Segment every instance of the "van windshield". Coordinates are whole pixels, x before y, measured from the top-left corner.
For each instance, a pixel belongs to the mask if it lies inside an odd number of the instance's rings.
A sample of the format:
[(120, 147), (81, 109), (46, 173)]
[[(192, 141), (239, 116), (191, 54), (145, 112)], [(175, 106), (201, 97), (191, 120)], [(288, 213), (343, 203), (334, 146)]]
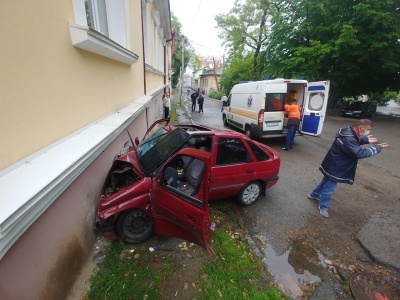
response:
[(285, 98), (286, 100), (286, 93), (267, 93), (266, 96), (265, 108), (265, 112), (278, 111), (279, 111), (283, 110), (284, 100)]

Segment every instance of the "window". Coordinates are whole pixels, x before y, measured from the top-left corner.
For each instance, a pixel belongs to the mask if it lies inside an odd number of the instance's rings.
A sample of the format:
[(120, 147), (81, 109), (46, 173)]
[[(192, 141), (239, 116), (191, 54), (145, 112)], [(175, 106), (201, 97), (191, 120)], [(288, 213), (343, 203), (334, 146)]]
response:
[(256, 157), (257, 161), (264, 161), (269, 159), (269, 156), (261, 149), (255, 144), (253, 142), (247, 141), (254, 154)]
[(73, 46), (128, 64), (132, 64), (138, 61), (138, 56), (130, 51), (130, 27), (129, 4), (129, 0), (73, 0), (75, 23), (68, 23), (69, 27)]
[(216, 165), (223, 165), (239, 163), (243, 163), (251, 161), (245, 146), (240, 139), (234, 138), (218, 138), (218, 145), (217, 160)]
[(279, 111), (283, 110), (283, 106), (285, 102), (286, 94), (284, 93), (267, 93), (266, 95), (265, 110), (266, 112), (273, 111)]

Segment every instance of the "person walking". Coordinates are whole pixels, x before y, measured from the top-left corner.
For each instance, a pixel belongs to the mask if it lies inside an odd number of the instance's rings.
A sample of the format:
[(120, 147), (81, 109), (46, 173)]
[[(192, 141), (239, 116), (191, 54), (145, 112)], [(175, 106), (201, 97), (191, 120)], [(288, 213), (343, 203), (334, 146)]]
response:
[(191, 111), (194, 112), (196, 108), (196, 100), (199, 95), (200, 94), (196, 91), (197, 92), (193, 92), (191, 95), (192, 109)]
[(204, 99), (203, 95), (201, 93), (198, 98), (199, 110), (199, 114), (202, 113), (204, 113), (203, 109)]
[(301, 108), (297, 103), (296, 99), (292, 98), (287, 99), (287, 103), (284, 107), (285, 112), (288, 114), (288, 118), (287, 127), (288, 128), (286, 138), (285, 147), (282, 148), (282, 150), (288, 151), (293, 148), (293, 145), (296, 132), (298, 127), (300, 123), (300, 116)]
[(170, 97), (168, 93), (165, 93), (162, 99), (164, 108), (164, 118), (168, 118), (169, 117), (170, 103)]
[(319, 201), (319, 210), (321, 215), (327, 219), (329, 216), (328, 212), (332, 198), (331, 197), (336, 188), (337, 183), (347, 183), (352, 185), (354, 182), (358, 159), (367, 158), (380, 153), (382, 149), (390, 146), (386, 143), (381, 143), (365, 148), (359, 146), (371, 143), (377, 143), (377, 139), (369, 134), (373, 126), (372, 122), (367, 119), (361, 119), (354, 125), (342, 128), (337, 133), (330, 149), (323, 160), (319, 169), (323, 174), (323, 178), (312, 191), (308, 194), (308, 198)]

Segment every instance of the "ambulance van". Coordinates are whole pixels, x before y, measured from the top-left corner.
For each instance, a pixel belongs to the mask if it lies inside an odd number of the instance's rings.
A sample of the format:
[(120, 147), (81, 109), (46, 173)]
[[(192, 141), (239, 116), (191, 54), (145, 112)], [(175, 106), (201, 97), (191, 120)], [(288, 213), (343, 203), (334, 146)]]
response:
[(222, 118), (225, 126), (231, 125), (244, 131), (247, 136), (251, 137), (260, 138), (279, 137), (286, 136), (287, 130), (287, 117), (284, 110), (284, 106), (288, 98), (296, 99), (298, 105), (302, 107), (299, 131), (304, 134), (317, 136), (321, 134), (326, 114), (329, 90), (329, 81), (313, 82), (309, 82), (305, 80), (291, 79), (275, 79), (273, 80), (267, 80), (237, 84), (232, 89), (229, 95), (228, 100), (223, 102)]

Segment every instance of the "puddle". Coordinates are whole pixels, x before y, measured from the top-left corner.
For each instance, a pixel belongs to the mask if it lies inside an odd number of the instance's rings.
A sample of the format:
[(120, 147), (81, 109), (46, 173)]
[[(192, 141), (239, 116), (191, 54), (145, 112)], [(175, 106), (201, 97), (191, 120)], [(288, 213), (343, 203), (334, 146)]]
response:
[[(313, 248), (299, 240), (300, 241), (295, 241), (287, 251), (281, 255), (277, 255), (277, 254), (269, 243), (266, 241), (263, 248), (258, 245), (258, 249), (263, 256), (263, 262), (274, 277), (275, 281), (283, 292), (294, 298), (299, 298), (303, 296), (307, 286), (320, 282), (324, 275), (324, 267), (326, 267), (323, 255), (321, 254)], [(256, 238), (262, 241), (266, 239), (256, 235)]]

